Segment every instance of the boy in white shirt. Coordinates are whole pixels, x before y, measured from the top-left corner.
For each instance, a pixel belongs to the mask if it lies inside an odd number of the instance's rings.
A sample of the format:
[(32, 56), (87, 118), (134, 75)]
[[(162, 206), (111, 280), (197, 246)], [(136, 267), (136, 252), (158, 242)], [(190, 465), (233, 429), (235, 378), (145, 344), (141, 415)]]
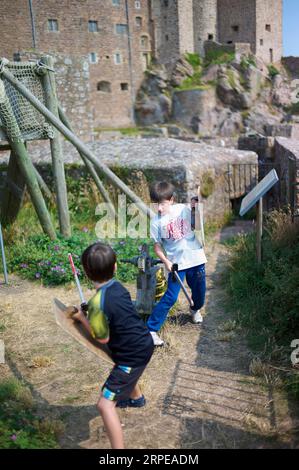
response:
[(153, 310), (146, 324), (150, 330), (155, 346), (163, 346), (164, 342), (157, 334), (166, 320), (169, 311), (176, 301), (180, 290), (180, 284), (172, 279), (171, 270), (174, 263), (178, 263), (178, 273), (182, 281), (186, 278), (187, 283), (191, 290), (194, 305), (190, 310), (193, 322), (198, 324), (202, 322), (202, 317), (200, 311), (205, 301), (206, 284), (205, 269), (206, 257), (202, 246), (195, 236), (194, 232), (191, 225), (191, 210), (186, 204), (174, 204), (174, 195), (175, 189), (173, 185), (164, 181), (153, 185), (150, 192), (152, 202), (157, 204), (158, 214), (151, 221), (151, 225), (150, 229), (151, 237), (155, 241), (154, 251), (164, 264), (169, 273), (168, 278), (168, 286), (167, 290), (160, 301)]

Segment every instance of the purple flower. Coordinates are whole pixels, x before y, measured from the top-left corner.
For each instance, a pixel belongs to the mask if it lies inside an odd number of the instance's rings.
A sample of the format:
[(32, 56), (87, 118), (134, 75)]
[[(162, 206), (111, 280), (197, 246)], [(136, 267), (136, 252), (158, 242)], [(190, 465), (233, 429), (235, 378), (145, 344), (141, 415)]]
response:
[(24, 263), (23, 262), (20, 266), (20, 267), (26, 269), (24, 268), (28, 268), (28, 264)]
[(39, 279), (41, 276), (42, 275), (38, 272), (36, 272), (35, 277), (37, 279)]
[(52, 264), (51, 261), (48, 261), (47, 264), (49, 266)]
[(82, 231), (85, 233), (86, 233), (90, 230), (86, 227), (83, 227)]
[(52, 248), (56, 251), (59, 251), (60, 249), (59, 245), (56, 245)]
[(10, 437), (11, 439), (11, 440), (15, 441), (17, 438), (18, 437), (14, 434)]

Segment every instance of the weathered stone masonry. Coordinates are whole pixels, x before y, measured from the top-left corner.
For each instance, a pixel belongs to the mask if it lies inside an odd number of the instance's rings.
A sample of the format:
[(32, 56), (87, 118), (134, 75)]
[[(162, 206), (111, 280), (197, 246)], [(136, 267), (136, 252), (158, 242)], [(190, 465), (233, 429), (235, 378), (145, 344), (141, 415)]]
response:
[[(171, 68), (178, 58), (186, 52), (197, 52), (203, 55), (205, 41), (218, 41), (224, 43), (249, 43), (252, 51), (267, 63), (280, 61), (282, 53), (282, 0), (83, 0), (1, 0), (0, 5), (1, 30), (0, 41), (1, 56), (11, 59), (26, 51), (33, 55), (41, 51), (45, 53), (69, 55), (73, 65), (76, 60), (71, 57), (79, 57), (83, 60), (89, 59), (89, 92), (90, 98), (88, 112), (92, 113), (93, 127), (123, 127), (132, 125), (134, 121), (133, 104), (151, 56), (155, 57), (162, 63)], [(67, 107), (74, 108), (74, 103)]]

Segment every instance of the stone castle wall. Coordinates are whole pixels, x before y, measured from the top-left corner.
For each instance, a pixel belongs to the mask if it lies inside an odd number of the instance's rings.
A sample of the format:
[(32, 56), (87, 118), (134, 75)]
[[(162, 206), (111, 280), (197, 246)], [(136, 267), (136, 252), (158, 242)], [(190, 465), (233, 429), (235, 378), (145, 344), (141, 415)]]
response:
[[(94, 127), (126, 127), (134, 124), (134, 117), (133, 113), (135, 98), (144, 77), (144, 71), (149, 65), (151, 55), (155, 56), (160, 62), (172, 68), (179, 56), (187, 52), (195, 52), (204, 53), (204, 42), (208, 40), (213, 41), (251, 44), (251, 49), (267, 62), (280, 60), (282, 49), (282, 0), (87, 0), (32, 0), (33, 25), (28, 1), (12, 0), (1, 0), (0, 5), (1, 29), (0, 43), (1, 55), (10, 59), (24, 50), (35, 55), (36, 51), (81, 58), (89, 58), (89, 92), (90, 99), (88, 112), (92, 113)], [(56, 20), (57, 31), (50, 31), (49, 20)], [(89, 25), (92, 20), (97, 27), (97, 31), (89, 31)], [(95, 64), (90, 59), (90, 53), (94, 54)], [(270, 31), (266, 31), (266, 25), (270, 25)]]

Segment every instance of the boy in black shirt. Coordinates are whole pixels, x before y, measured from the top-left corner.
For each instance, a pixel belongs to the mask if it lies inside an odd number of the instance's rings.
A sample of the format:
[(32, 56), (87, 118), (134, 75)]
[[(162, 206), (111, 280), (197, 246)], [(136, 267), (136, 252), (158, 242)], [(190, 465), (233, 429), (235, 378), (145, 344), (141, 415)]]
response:
[(93, 281), (97, 292), (88, 302), (88, 315), (87, 319), (82, 311), (76, 314), (73, 318), (81, 322), (94, 338), (101, 343), (108, 344), (115, 365), (103, 387), (101, 397), (96, 405), (103, 419), (111, 444), (112, 448), (124, 448), (122, 429), (115, 406), (130, 406), (137, 407), (144, 406), (145, 400), (137, 383), (152, 356), (154, 347), (152, 338), (147, 328), (133, 306), (129, 292), (117, 281), (112, 278), (116, 268), (116, 256), (110, 245), (98, 242), (86, 248), (82, 255), (82, 262), (86, 275)]

